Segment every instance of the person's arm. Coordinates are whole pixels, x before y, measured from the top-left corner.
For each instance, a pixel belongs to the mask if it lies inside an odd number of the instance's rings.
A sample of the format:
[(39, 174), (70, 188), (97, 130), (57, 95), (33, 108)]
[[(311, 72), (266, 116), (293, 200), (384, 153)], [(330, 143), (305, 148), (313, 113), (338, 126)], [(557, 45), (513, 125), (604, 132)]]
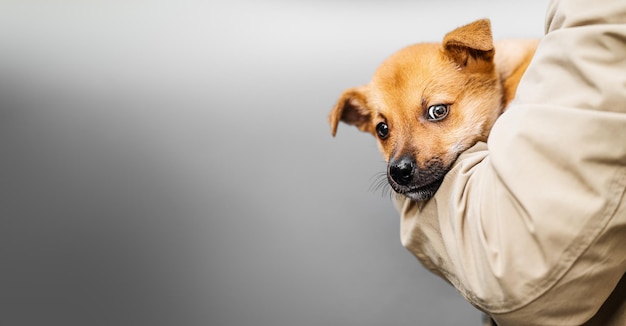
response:
[(415, 203), (401, 196), (395, 200), (401, 215), (401, 237), (403, 244), (430, 269), (446, 278), (474, 305), (490, 314), (501, 325), (521, 325), (532, 324), (565, 325), (582, 324), (594, 315), (614, 289), (626, 270), (626, 89), (626, 2), (622, 0), (585, 1), (566, 0), (552, 2), (548, 11), (546, 33), (518, 89), (516, 100), (496, 123), (490, 135), (488, 147), (480, 143), (459, 158), (434, 197), (426, 203)]

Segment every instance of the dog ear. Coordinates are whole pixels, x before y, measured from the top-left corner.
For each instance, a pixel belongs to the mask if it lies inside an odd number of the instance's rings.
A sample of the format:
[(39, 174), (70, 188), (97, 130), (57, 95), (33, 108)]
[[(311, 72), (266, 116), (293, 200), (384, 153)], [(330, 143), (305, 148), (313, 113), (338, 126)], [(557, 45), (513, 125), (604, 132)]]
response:
[(487, 62), (491, 63), (493, 61), (494, 51), (493, 39), (491, 29), (490, 20), (486, 19), (481, 19), (456, 29), (446, 34), (443, 40), (444, 51), (459, 67), (464, 68), (474, 63)]
[(371, 118), (371, 111), (367, 105), (367, 90), (366, 86), (361, 86), (348, 89), (344, 91), (330, 113), (328, 119), (331, 129), (331, 133), (333, 137), (335, 136), (339, 122), (342, 121), (347, 124), (356, 126), (360, 130), (366, 132), (371, 132), (371, 128), (370, 124)]

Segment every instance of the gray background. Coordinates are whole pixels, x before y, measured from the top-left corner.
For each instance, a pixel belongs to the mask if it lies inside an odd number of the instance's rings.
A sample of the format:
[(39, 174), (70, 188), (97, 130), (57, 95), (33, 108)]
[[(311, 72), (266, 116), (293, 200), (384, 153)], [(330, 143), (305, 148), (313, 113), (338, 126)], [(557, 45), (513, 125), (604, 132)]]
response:
[(379, 63), (398, 48), (420, 41), (437, 41), (455, 27), (483, 17), (491, 18), (496, 38), (541, 36), (546, 5), (543, 1), (234, 1), (5, 1), (0, 3), (0, 325), (21, 325), (479, 325), (480, 313), (463, 300), (450, 285), (427, 272), (399, 242), (399, 220), (387, 193), (372, 188), (386, 167), (372, 137), (341, 124), (337, 138), (332, 138), (325, 117), (343, 89), (366, 83)]

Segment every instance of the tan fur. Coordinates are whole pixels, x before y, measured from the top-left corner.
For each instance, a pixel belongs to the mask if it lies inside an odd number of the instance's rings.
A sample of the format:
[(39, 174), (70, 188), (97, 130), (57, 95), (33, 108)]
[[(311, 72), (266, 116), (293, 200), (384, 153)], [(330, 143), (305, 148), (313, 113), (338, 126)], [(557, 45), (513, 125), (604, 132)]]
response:
[[(442, 43), (421, 43), (409, 46), (393, 54), (379, 66), (369, 84), (349, 89), (343, 93), (329, 115), (332, 136), (336, 134), (338, 123), (342, 121), (377, 137), (380, 150), (389, 164), (407, 155), (414, 158), (418, 172), (415, 177), (413, 189), (420, 186), (420, 178), (428, 179), (428, 173), (445, 174), (459, 154), (479, 141), (486, 141), (493, 124), (514, 96), (518, 83), (531, 59), (537, 44), (537, 40), (512, 40), (493, 43), (489, 20), (483, 19), (458, 28), (445, 35)], [(441, 121), (432, 121), (427, 118), (428, 108), (437, 104), (449, 105), (449, 114)], [(395, 190), (418, 200), (430, 198), (426, 195), (410, 196), (411, 185), (403, 188), (389, 180)], [(384, 140), (377, 136), (376, 126), (382, 122), (388, 126), (389, 134)]]

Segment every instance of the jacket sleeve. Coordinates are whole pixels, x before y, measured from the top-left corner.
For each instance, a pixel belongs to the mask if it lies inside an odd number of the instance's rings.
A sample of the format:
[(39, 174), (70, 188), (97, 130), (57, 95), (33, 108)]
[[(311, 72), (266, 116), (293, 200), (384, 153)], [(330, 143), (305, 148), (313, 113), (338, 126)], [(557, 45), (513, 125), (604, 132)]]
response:
[(601, 0), (597, 1), (565, 0), (550, 2), (546, 23), (546, 33), (518, 89), (516, 100), (499, 119), (492, 130), (488, 144), (480, 143), (460, 156), (435, 196), (427, 202), (417, 203), (399, 195), (394, 201), (401, 214), (401, 241), (427, 268), (449, 280), (471, 304), (490, 314), (501, 325), (539, 324), (556, 325), (582, 324), (596, 313), (613, 290), (626, 270), (626, 208), (624, 195), (626, 187), (626, 0)]

